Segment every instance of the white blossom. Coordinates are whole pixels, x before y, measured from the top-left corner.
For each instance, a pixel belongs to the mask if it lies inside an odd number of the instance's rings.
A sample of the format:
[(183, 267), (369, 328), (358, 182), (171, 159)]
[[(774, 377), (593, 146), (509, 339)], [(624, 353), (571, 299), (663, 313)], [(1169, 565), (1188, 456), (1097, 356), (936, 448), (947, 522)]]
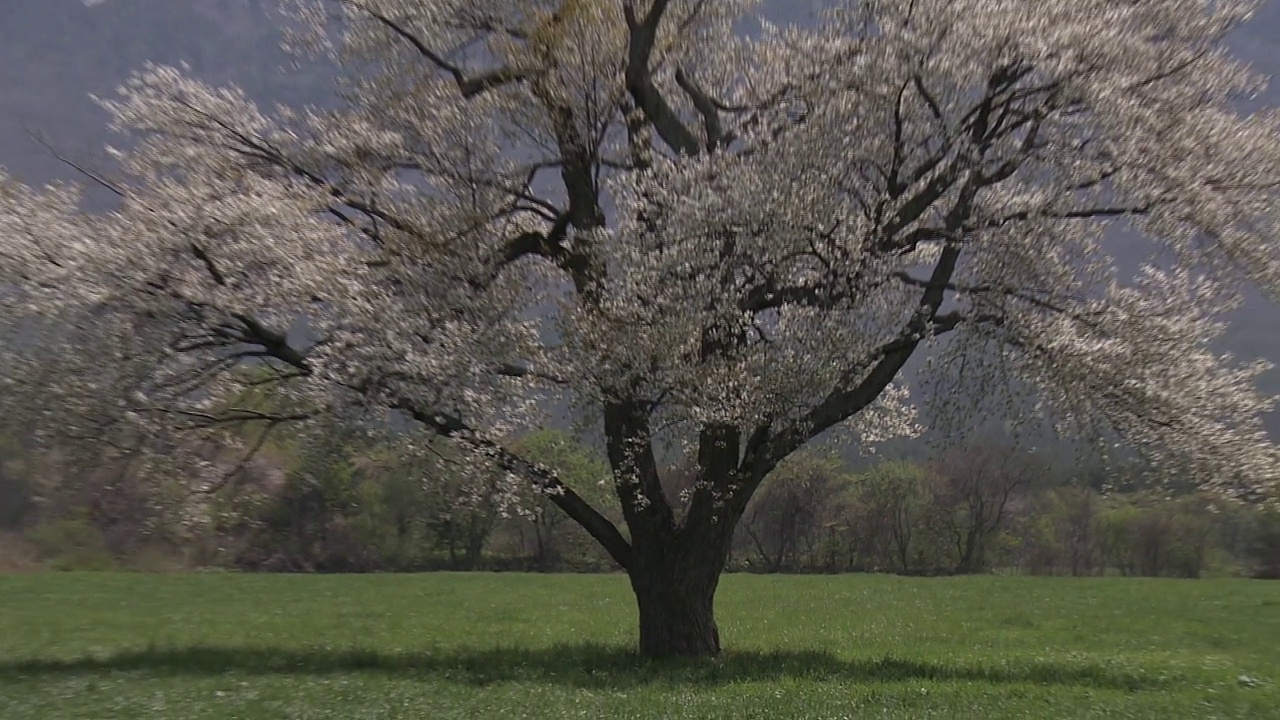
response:
[[(161, 358), (147, 366), (150, 401), (208, 407), (244, 385), (219, 358), (254, 356), (286, 374), (292, 398), (328, 412), (349, 403), (402, 410), (520, 475), (501, 439), (539, 421), (538, 399), (556, 393), (603, 418), (621, 494), (638, 506), (630, 522), (654, 511), (643, 458), (660, 438), (734, 456), (699, 487), (747, 487), (813, 436), (842, 425), (870, 444), (964, 412), (966, 394), (1000, 376), (1035, 385), (1064, 427), (1113, 431), (1160, 463), (1232, 493), (1275, 486), (1280, 456), (1260, 425), (1272, 402), (1254, 387), (1264, 365), (1214, 353), (1209, 347), (1245, 287), (1280, 291), (1276, 182), (1280, 179), (1280, 115), (1239, 113), (1232, 103), (1264, 82), (1224, 49), (1223, 34), (1248, 18), (1253, 3), (1234, 0), (869, 0), (831, 3), (818, 26), (739, 31), (757, 4), (748, 0), (573, 0), (517, 3), (499, 0), (293, 0), (291, 48), (340, 60), (343, 104), (336, 110), (262, 108), (236, 88), (210, 86), (177, 67), (147, 66), (102, 105), (137, 143), (121, 157), (120, 207), (105, 215), (79, 212), (74, 188), (34, 190), (0, 178), (0, 283), (17, 289), (17, 314), (53, 317), (90, 310), (152, 317)], [(1116, 231), (1142, 237), (1150, 264), (1137, 278), (1122, 277), (1107, 249)], [(61, 403), (105, 393), (90, 368), (62, 377)], [(925, 356), (924, 382), (911, 397), (935, 410), (918, 418), (900, 381), (903, 364)], [(172, 416), (136, 415), (159, 430)], [(126, 357), (97, 358), (106, 370)]]

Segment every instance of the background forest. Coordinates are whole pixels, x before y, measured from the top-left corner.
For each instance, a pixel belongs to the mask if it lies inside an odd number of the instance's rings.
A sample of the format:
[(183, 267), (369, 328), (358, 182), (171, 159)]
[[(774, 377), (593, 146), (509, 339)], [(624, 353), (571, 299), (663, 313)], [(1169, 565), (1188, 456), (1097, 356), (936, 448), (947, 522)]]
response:
[[(283, 572), (351, 572), (449, 570), (529, 570), (549, 572), (601, 572), (615, 569), (604, 551), (544, 495), (497, 492), (504, 479), (463, 472), (443, 446), (427, 448), (413, 460), (395, 459), (387, 440), (336, 429), (328, 435), (278, 436), (245, 463), (209, 451), (212, 464), (235, 472), (231, 481), (201, 493), (159, 468), (120, 466), (87, 467), (73, 457), (34, 456), (15, 433), (6, 439), (0, 464), (0, 567), (23, 568), (152, 570), (214, 568)], [(1037, 574), (1174, 576), (1237, 575), (1280, 578), (1280, 515), (1243, 504), (1226, 504), (1167, 480), (1157, 485), (1138, 468), (1104, 471), (1100, 463), (1041, 453), (994, 441), (965, 443), (916, 460), (879, 458), (854, 464), (822, 451), (801, 455), (776, 470), (753, 500), (735, 537), (730, 571), (811, 573), (876, 572), (935, 574), (992, 572)], [(605, 460), (567, 430), (543, 430), (517, 440), (526, 456), (555, 468), (571, 487), (617, 516)], [(678, 461), (664, 472), (668, 496), (677, 506), (693, 475)]]

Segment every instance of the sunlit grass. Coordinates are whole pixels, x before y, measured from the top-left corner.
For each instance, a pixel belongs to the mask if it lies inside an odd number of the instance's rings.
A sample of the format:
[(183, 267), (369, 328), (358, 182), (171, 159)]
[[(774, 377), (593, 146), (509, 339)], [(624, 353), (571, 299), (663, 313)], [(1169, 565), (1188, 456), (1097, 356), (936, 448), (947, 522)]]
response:
[(1117, 579), (818, 577), (726, 577), (718, 608), (727, 655), (714, 662), (647, 663), (634, 656), (634, 609), (625, 579), (618, 576), (546, 576), (465, 574), (331, 576), (69, 574), (0, 576), (0, 718), (752, 718), (1123, 718), (1280, 718), (1280, 583)]

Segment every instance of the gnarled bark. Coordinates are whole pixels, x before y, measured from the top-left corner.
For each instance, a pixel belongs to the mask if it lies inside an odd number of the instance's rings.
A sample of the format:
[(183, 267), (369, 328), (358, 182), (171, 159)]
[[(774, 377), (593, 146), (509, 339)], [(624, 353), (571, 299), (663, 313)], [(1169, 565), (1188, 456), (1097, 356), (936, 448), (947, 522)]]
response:
[[(639, 648), (642, 655), (653, 658), (714, 656), (721, 652), (720, 637), (714, 614), (714, 598), (724, 563), (723, 554), (655, 543), (635, 546), (632, 567), (629, 571), (631, 585), (636, 596), (639, 614)], [(675, 550), (671, 555), (663, 550)]]

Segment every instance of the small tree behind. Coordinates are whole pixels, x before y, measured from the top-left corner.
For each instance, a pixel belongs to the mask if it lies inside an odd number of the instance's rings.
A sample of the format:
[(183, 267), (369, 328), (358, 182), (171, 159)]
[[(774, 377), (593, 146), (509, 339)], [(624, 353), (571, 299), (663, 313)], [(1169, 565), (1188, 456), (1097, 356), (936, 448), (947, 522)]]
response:
[(905, 573), (913, 569), (916, 555), (924, 533), (929, 500), (928, 470), (902, 461), (881, 464), (859, 476), (856, 481), (856, 491), (860, 500), (857, 517), (864, 557), (869, 558), (871, 569), (892, 568)]
[(748, 540), (757, 560), (754, 564), (766, 573), (793, 570), (809, 559), (822, 539), (829, 508), (847, 487), (838, 458), (813, 455), (799, 455), (791, 458), (774, 471), (765, 481), (743, 516), (741, 531)]
[(932, 519), (952, 544), (955, 573), (970, 573), (985, 569), (988, 544), (993, 535), (1003, 528), (1008, 519), (1008, 508), (1016, 492), (1028, 485), (1033, 473), (1043, 472), (1028, 456), (990, 442), (958, 448), (947, 454), (931, 474), (937, 487), (932, 496)]

